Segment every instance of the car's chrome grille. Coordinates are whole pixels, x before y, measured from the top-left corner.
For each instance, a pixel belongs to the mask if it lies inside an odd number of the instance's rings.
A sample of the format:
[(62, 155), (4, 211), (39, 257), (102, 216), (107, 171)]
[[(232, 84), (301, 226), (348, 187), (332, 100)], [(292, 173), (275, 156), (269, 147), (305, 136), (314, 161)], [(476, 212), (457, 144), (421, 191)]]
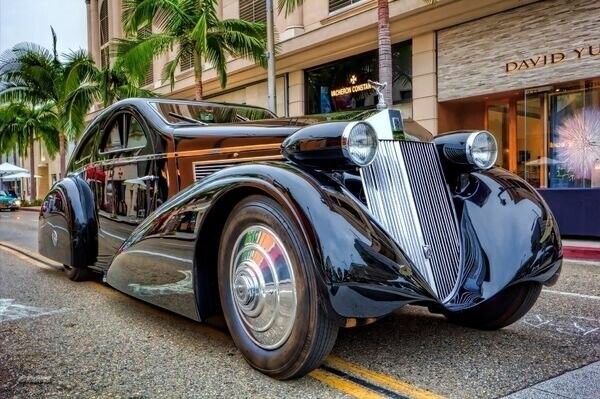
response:
[(234, 165), (229, 163), (215, 164), (205, 165), (207, 164), (202, 164), (198, 162), (193, 162), (194, 173), (194, 177), (195, 181), (201, 180), (225, 168)]
[(426, 279), (441, 300), (448, 300), (453, 291), (459, 277), (460, 259), (460, 239), (452, 201), (444, 179), (436, 148), (433, 143), (386, 140), (381, 139), (378, 154), (372, 164), (361, 170), (368, 207), (375, 217), (396, 241)]

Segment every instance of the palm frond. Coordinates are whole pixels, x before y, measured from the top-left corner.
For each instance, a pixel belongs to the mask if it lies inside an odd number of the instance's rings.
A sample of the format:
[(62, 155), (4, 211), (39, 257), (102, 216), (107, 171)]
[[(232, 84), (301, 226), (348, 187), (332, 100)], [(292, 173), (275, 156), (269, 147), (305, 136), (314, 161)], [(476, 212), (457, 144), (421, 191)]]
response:
[(177, 38), (167, 33), (152, 33), (149, 37), (142, 39), (118, 39), (115, 53), (121, 58), (122, 66), (134, 77), (139, 81), (142, 81), (154, 57), (172, 48), (176, 42)]
[(225, 52), (226, 48), (225, 44), (223, 42), (224, 37), (214, 35), (209, 37), (206, 58), (214, 67), (220, 80), (221, 88), (225, 88), (227, 84), (227, 57)]
[(294, 11), (295, 9), (303, 4), (303, 0), (278, 0), (278, 12), (280, 13), (285, 10), (285, 15), (286, 17)]

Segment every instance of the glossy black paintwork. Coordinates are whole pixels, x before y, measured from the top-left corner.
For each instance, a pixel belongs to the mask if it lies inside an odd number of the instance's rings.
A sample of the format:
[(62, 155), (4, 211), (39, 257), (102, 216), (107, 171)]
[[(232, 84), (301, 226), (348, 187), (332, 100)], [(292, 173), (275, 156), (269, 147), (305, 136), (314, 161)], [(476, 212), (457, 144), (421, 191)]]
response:
[(456, 168), (470, 168), (466, 153), (466, 144), (468, 137), (475, 131), (462, 131), (458, 132), (451, 132), (434, 137), (434, 141), (438, 150), (441, 159), (454, 163)]
[[(108, 283), (131, 295), (195, 319), (202, 320), (219, 311), (215, 272), (220, 233), (229, 211), (243, 196), (259, 193), (270, 196), (279, 202), (301, 229), (317, 270), (321, 300), (332, 316), (340, 319), (380, 317), (408, 303), (437, 304), (437, 299), (402, 250), (370, 215), (361, 197), (359, 177), (354, 173), (328, 173), (282, 161), (256, 162), (260, 159), (281, 158), (279, 143), (303, 127), (287, 119), (214, 126), (169, 125), (143, 100), (128, 100), (106, 110), (92, 124), (82, 138), (93, 137), (96, 143), (90, 158), (77, 163), (82, 148), (77, 148), (69, 169), (73, 176), (57, 183), (50, 195), (61, 193), (71, 210), (59, 217), (46, 210), (40, 215), (40, 252), (57, 260), (66, 259), (80, 266), (84, 261), (106, 271)], [(444, 172), (453, 198), (460, 227), (462, 248), (461, 285), (447, 307), (454, 309), (467, 308), (487, 299), (509, 285), (528, 280), (551, 282), (559, 270), (562, 255), (557, 228), (551, 213), (534, 189), (517, 177), (499, 169), (479, 171), (467, 166), (459, 167), (442, 156)], [(127, 112), (141, 120), (148, 141), (144, 148), (113, 154), (100, 154), (99, 144), (105, 128), (119, 112)], [(105, 205), (108, 190), (129, 179), (136, 180), (140, 191), (124, 192), (139, 199), (142, 191), (147, 200), (131, 214), (119, 215), (119, 211)], [(333, 123), (306, 127), (306, 140), (325, 143), (328, 137), (338, 136), (345, 123)], [(48, 220), (70, 232), (75, 250), (67, 256), (68, 247), (52, 248)], [(197, 164), (230, 166), (194, 183), (193, 168)], [(96, 248), (91, 237), (96, 221), (101, 244)], [(437, 148), (461, 138), (457, 134), (453, 139), (442, 135)], [(115, 177), (126, 166), (132, 175)]]
[(93, 195), (88, 185), (82, 180), (76, 177), (69, 177), (58, 182), (47, 195), (42, 205), (40, 215), (38, 237), (38, 248), (39, 252), (50, 258), (67, 265), (75, 267), (81, 267), (94, 263), (98, 245), (97, 234), (97, 224), (94, 207)]
[(312, 125), (301, 129), (286, 139), (282, 144), (282, 154), (289, 160), (299, 165), (311, 168), (326, 169), (345, 169), (357, 167), (342, 153), (342, 132), (349, 122), (329, 122), (316, 125)]

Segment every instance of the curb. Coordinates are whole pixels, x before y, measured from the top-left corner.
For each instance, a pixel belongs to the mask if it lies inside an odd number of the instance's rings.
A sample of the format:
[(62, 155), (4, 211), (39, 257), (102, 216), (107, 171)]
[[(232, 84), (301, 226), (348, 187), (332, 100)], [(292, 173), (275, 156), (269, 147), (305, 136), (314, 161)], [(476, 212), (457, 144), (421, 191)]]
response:
[(39, 213), (41, 210), (41, 208), (27, 207), (20, 207), (19, 210), (31, 212), (35, 212)]
[(21, 247), (4, 241), (0, 241), (0, 246), (19, 253), (31, 259), (58, 270), (63, 270), (62, 265), (59, 264), (50, 259), (44, 257), (38, 253), (30, 249)]
[(600, 261), (600, 248), (592, 247), (567, 246), (563, 246), (563, 252), (564, 258), (568, 259), (583, 260), (596, 261)]

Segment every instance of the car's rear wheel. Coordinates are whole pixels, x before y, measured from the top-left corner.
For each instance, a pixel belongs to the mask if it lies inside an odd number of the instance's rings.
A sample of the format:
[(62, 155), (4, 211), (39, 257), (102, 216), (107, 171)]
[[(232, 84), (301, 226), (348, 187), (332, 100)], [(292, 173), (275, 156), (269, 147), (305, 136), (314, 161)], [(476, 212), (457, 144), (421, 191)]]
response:
[(533, 282), (528, 282), (511, 286), (500, 292), (487, 301), (466, 310), (458, 312), (444, 312), (449, 321), (453, 323), (483, 330), (496, 330), (507, 326), (515, 322), (525, 315), (533, 306), (540, 294), (542, 288), (542, 284)]
[(334, 345), (339, 325), (328, 317), (318, 298), (317, 283), (313, 264), (299, 230), (280, 205), (270, 198), (256, 195), (244, 199), (233, 210), (227, 220), (220, 243), (218, 278), (221, 303), (229, 330), (235, 343), (251, 366), (277, 379), (290, 379), (300, 377), (318, 367)]
[(90, 279), (91, 275), (91, 270), (86, 267), (75, 267), (67, 265), (63, 265), (63, 270), (70, 280), (78, 282), (83, 281)]

